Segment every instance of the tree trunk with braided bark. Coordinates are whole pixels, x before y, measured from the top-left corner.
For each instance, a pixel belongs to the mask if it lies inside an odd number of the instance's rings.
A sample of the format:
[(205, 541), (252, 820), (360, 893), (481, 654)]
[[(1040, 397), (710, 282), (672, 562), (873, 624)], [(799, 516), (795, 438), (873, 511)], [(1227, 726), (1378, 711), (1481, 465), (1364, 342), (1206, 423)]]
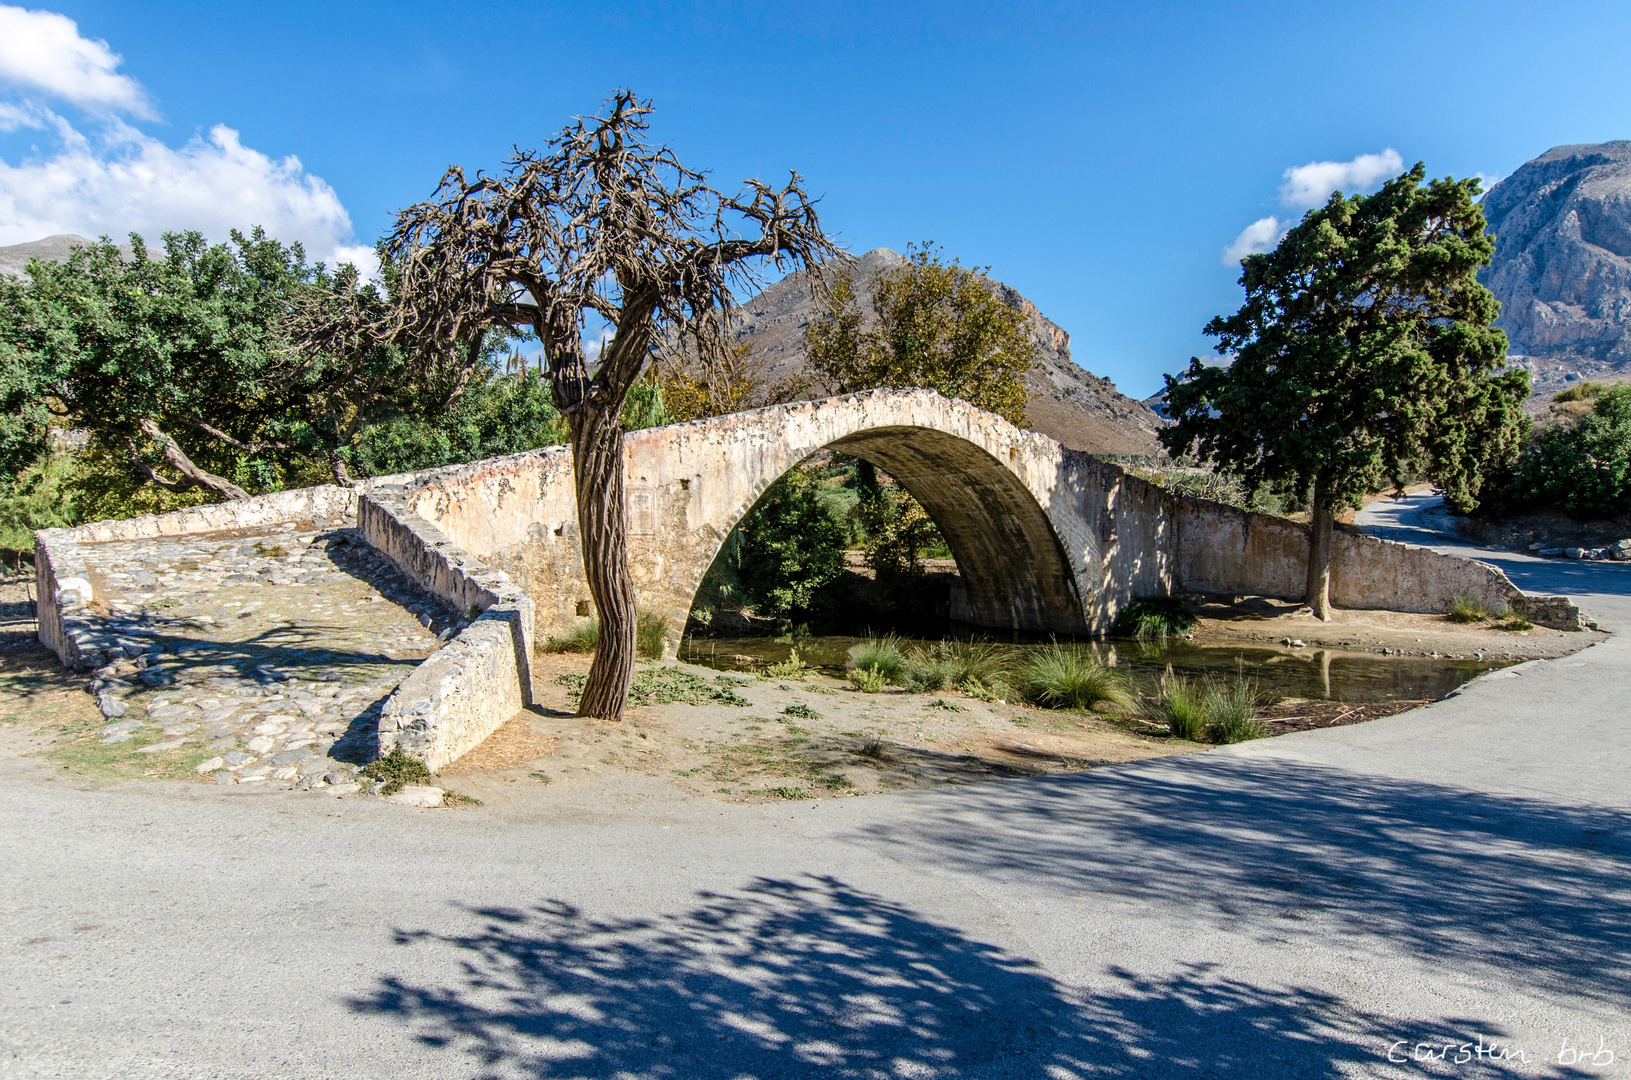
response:
[(1310, 528), (1310, 543), (1305, 603), (1311, 610), (1314, 617), (1323, 621), (1329, 621), (1331, 617), (1329, 594), (1334, 521), (1329, 498), (1321, 484), (1316, 480), (1313, 491)]
[(625, 523), (624, 469), (624, 437), (619, 409), (598, 407), (589, 401), (569, 415), (578, 516), (585, 573), (599, 623), (599, 641), (579, 706), (578, 715), (609, 720), (619, 720), (627, 699), (636, 655), (636, 600), (629, 570)]

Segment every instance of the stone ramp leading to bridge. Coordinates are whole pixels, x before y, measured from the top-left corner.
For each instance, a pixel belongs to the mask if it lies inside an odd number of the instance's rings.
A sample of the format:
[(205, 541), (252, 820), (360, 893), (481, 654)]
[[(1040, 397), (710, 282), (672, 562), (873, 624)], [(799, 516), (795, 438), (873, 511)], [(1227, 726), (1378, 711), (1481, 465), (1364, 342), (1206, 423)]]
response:
[(374, 757), (380, 707), (402, 680), (459, 628), (458, 617), (345, 527), (319, 527), (309, 521), (222, 532), (78, 545), (92, 589), (96, 642), (110, 662), (95, 673), (91, 686), (109, 723), (95, 736), (101, 757), (141, 756), (162, 772), (184, 765), (210, 775), (217, 783), (317, 787), (349, 785), (355, 766)]

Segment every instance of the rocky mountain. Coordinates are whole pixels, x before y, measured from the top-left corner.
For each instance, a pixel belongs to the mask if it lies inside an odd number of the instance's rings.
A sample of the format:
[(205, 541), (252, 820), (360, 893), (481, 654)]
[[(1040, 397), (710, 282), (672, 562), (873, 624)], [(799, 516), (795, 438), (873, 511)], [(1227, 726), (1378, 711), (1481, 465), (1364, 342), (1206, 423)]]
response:
[[(1109, 380), (1086, 371), (1071, 359), (1068, 333), (1046, 317), (1018, 292), (999, 282), (993, 283), (1002, 295), (1027, 314), (1037, 350), (1036, 362), (1026, 379), (1030, 394), (1028, 409), (1032, 427), (1071, 447), (1094, 453), (1124, 455), (1155, 455), (1161, 451), (1155, 435), (1163, 423), (1145, 404), (1120, 394)], [(774, 384), (807, 375), (803, 351), (804, 327), (816, 309), (804, 272), (789, 275), (739, 306), (735, 328), (735, 340), (751, 344), (754, 353), (768, 363), (767, 379)], [(905, 257), (885, 247), (861, 255), (854, 270), (858, 289), (880, 271), (904, 265)]]
[[(93, 244), (94, 240), (75, 234), (57, 234), (40, 240), (0, 247), (0, 276), (23, 277), (28, 261), (36, 258), (54, 262), (65, 262), (73, 249)], [(122, 258), (129, 261), (133, 256), (133, 247), (128, 243), (117, 245)]]
[(1513, 361), (1533, 371), (1537, 391), (1549, 394), (1574, 379), (1631, 374), (1631, 141), (1553, 147), (1492, 187), (1483, 200), (1484, 213), (1498, 242), (1493, 262), (1480, 277), (1503, 304), (1498, 325), (1509, 335)]
[(73, 248), (89, 245), (93, 243), (91, 239), (73, 234), (58, 234), (36, 241), (7, 246), (0, 246), (0, 274), (15, 277), (23, 276), (26, 265), (32, 258), (55, 262), (65, 262)]

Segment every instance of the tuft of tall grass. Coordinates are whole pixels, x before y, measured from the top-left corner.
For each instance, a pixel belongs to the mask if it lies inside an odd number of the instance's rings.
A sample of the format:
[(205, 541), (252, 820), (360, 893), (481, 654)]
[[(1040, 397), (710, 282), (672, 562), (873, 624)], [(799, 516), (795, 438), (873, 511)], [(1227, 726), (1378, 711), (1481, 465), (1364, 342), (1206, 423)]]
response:
[(1119, 710), (1131, 708), (1132, 701), (1121, 675), (1082, 651), (1067, 649), (1056, 642), (1050, 646), (1032, 653), (1022, 664), (1018, 673), (1018, 688), (1026, 700), (1048, 707), (1087, 710), (1103, 705)]
[(1204, 736), (1206, 725), (1206, 702), (1200, 687), (1190, 680), (1173, 676), (1170, 666), (1159, 684), (1154, 698), (1146, 702), (1142, 711), (1150, 722), (1165, 726), (1172, 737), (1199, 742)]
[(1482, 602), (1469, 595), (1461, 594), (1452, 599), (1450, 610), (1447, 617), (1450, 621), (1460, 623), (1472, 623), (1481, 622), (1488, 618), (1488, 613)]
[(1222, 744), (1236, 743), (1264, 737), (1267, 733), (1266, 726), (1254, 716), (1261, 698), (1256, 680), (1237, 674), (1232, 680), (1209, 679), (1206, 691), (1206, 735), (1211, 742)]
[(986, 642), (940, 641), (919, 644), (906, 651), (901, 683), (912, 693), (934, 693), (955, 687), (977, 697), (996, 696), (1010, 692), (1007, 682), (1008, 666), (1002, 649)]
[(1256, 681), (1242, 674), (1226, 679), (1211, 676), (1198, 680), (1175, 677), (1170, 668), (1157, 686), (1155, 695), (1144, 702), (1141, 711), (1150, 722), (1165, 726), (1173, 737), (1194, 741), (1208, 741), (1220, 744), (1234, 743), (1264, 737), (1267, 733), (1266, 726), (1254, 716), (1262, 698)]
[(889, 684), (900, 685), (904, 680), (906, 669), (906, 655), (899, 638), (892, 634), (854, 646), (850, 651), (850, 660), (855, 670), (870, 670)]
[(654, 612), (647, 611), (639, 613), (637, 618), (636, 635), (636, 651), (639, 656), (659, 660), (663, 654), (668, 628), (668, 621), (665, 616)]
[(907, 691), (915, 693), (929, 693), (943, 691), (953, 684), (953, 664), (942, 641), (914, 648), (906, 656), (903, 683)]
[(574, 627), (565, 635), (548, 637), (541, 647), (541, 651), (547, 653), (564, 653), (571, 652), (592, 653), (598, 645), (599, 625), (596, 619), (588, 619)]

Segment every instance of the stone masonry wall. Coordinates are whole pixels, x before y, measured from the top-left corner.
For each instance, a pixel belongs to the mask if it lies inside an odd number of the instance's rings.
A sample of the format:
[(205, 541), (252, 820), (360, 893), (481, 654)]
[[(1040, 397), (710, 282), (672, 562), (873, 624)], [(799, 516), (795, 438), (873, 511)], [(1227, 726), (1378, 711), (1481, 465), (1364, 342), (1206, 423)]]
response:
[(379, 727), (380, 754), (398, 747), (420, 759), (434, 772), (472, 749), (532, 701), (530, 660), (533, 622), (533, 601), (501, 571), (495, 571), (459, 547), (418, 514), (407, 484), (379, 484), (359, 501), (358, 528), (363, 537), (432, 593), (475, 618), (452, 642), (419, 666), (398, 688), (382, 710)]

